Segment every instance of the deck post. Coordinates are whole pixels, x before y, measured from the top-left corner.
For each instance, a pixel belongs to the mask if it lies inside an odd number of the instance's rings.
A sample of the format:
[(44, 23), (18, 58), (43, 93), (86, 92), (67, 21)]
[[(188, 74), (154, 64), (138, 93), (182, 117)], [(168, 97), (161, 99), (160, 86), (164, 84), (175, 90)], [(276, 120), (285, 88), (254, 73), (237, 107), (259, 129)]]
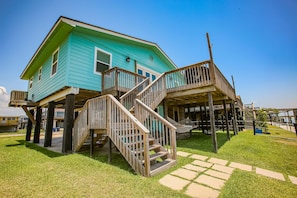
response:
[(112, 159), (112, 141), (110, 137), (108, 137), (108, 163), (111, 163)]
[(227, 134), (227, 139), (230, 140), (230, 134), (229, 127), (228, 114), (226, 106), (226, 100), (223, 100), (224, 111), (225, 117), (226, 128)]
[(234, 102), (233, 102), (230, 104), (231, 106), (233, 117), (233, 125), (234, 135), (237, 135), (238, 134), (237, 123), (237, 116), (236, 115)]
[(72, 130), (74, 122), (74, 118), (73, 120), (74, 115), (74, 111), (75, 95), (73, 94), (68, 94), (66, 97), (65, 105), (65, 109), (64, 126), (63, 138), (62, 147), (62, 152), (65, 153), (72, 152)]
[[(28, 119), (28, 122), (26, 130), (26, 141), (30, 141), (31, 139), (32, 125), (32, 123), (31, 119)], [(30, 110), (29, 112), (33, 117), (34, 113), (34, 110)]]
[(210, 119), (211, 131), (213, 144), (214, 152), (217, 153), (217, 139), (215, 125), (215, 118), (214, 113), (213, 100), (212, 93), (210, 92), (208, 92), (208, 97), (209, 109)]
[(54, 116), (55, 106), (55, 102), (51, 101), (53, 102), (49, 102), (48, 105), (47, 118), (46, 127), (44, 143), (44, 147), (50, 147), (52, 144), (52, 140), (53, 124)]
[(90, 147), (90, 157), (92, 158), (93, 157), (94, 149), (94, 129), (90, 129), (90, 140), (91, 138)]
[(200, 121), (199, 126), (202, 132), (203, 132), (203, 121), (202, 123), (203, 117), (202, 107), (200, 104), (199, 108), (200, 106)]
[(39, 143), (40, 139), (40, 134), (41, 122), (42, 110), (40, 106), (38, 106), (36, 110), (36, 119), (35, 119), (36, 121), (34, 133), (34, 137), (33, 142), (35, 143)]

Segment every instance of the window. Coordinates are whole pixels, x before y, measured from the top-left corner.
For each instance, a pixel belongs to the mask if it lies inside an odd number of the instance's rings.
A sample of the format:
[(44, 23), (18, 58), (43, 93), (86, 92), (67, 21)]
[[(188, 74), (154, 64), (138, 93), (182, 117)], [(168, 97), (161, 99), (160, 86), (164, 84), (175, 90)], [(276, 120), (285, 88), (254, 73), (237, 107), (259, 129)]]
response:
[(145, 76), (149, 78), (150, 78), (150, 73), (146, 72), (145, 74), (147, 74)]
[(38, 77), (38, 81), (41, 81), (42, 73), (42, 67), (39, 68)]
[(160, 74), (155, 71), (152, 70), (147, 68), (147, 67), (142, 66), (138, 64), (137, 65), (137, 73), (140, 75), (142, 75), (149, 78), (151, 82), (155, 80)]
[(153, 73), (152, 75), (152, 80), (153, 82), (156, 78), (156, 77)]
[(109, 69), (111, 66), (112, 55), (109, 53), (97, 48), (95, 48), (95, 61), (94, 72), (100, 74), (105, 71)]
[(53, 53), (52, 58), (51, 72), (51, 76), (55, 75), (57, 72), (58, 67), (58, 63), (59, 49), (58, 49)]
[(143, 71), (140, 69), (138, 69), (138, 74), (143, 75)]
[(31, 77), (29, 81), (29, 88), (31, 89), (33, 86), (33, 77)]

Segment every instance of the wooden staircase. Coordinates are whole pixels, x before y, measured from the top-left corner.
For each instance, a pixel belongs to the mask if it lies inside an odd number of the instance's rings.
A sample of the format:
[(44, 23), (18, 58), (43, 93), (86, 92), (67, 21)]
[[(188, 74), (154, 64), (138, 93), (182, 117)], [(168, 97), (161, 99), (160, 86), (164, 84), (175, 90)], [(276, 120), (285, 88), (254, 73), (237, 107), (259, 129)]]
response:
[[(106, 134), (111, 140), (127, 161), (136, 172), (144, 176), (152, 176), (161, 172), (171, 167), (176, 164), (176, 152), (175, 133), (174, 128), (170, 129), (163, 123), (163, 120), (156, 120), (156, 118), (150, 117), (150, 113), (146, 113), (148, 119), (150, 119), (156, 123), (158, 127), (148, 129), (136, 118), (117, 100), (111, 95), (108, 94), (103, 96), (89, 100), (84, 106), (80, 114), (75, 121), (73, 136), (73, 150), (77, 152), (88, 138), (91, 130), (106, 131)], [(152, 109), (151, 111), (155, 113)]]

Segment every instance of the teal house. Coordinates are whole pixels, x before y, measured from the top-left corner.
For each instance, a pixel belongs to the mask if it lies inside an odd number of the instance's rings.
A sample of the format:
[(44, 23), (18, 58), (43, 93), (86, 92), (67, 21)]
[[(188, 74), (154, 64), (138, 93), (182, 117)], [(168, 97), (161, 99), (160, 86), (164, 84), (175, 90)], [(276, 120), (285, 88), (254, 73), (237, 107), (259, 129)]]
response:
[(190, 106), (198, 106), (207, 102), (210, 110), (209, 115), (213, 138), (214, 148), (216, 152), (216, 137), (214, 124), (213, 103), (228, 103), (233, 104), (236, 100), (235, 91), (216, 66), (212, 59), (184, 67), (178, 68), (166, 54), (157, 44), (79, 21), (64, 17), (60, 17), (40, 45), (21, 74), (20, 78), (28, 81), (28, 91), (13, 91), (11, 95), (10, 106), (22, 107), (30, 119), (27, 128), (26, 140), (30, 141), (32, 127), (35, 126), (33, 142), (38, 143), (40, 139), (40, 127), (42, 110), (47, 108), (47, 116), (44, 143), (44, 147), (50, 147), (52, 143), (54, 108), (65, 108), (62, 153), (69, 153), (78, 151), (87, 140), (90, 140), (91, 151), (98, 142), (109, 142), (109, 149), (113, 143), (137, 173), (146, 176), (152, 176), (176, 164), (176, 128), (173, 123), (168, 121), (167, 117), (171, 117), (177, 122), (187, 117), (186, 113)]

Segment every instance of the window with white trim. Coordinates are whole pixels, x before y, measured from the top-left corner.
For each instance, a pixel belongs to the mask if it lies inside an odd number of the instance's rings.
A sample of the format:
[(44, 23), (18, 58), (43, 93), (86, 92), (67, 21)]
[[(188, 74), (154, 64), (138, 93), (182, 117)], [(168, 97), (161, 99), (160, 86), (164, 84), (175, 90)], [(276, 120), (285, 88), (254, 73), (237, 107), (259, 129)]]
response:
[(31, 89), (33, 86), (33, 76), (32, 76), (29, 81), (29, 88)]
[(41, 81), (42, 75), (42, 67), (40, 67), (38, 73), (38, 81)]
[(51, 71), (51, 76), (55, 75), (57, 73), (58, 67), (59, 50), (59, 48), (52, 54), (52, 58)]
[(94, 72), (100, 74), (105, 71), (111, 68), (112, 58), (112, 54), (105, 51), (101, 49), (97, 48), (95, 48), (95, 59), (94, 68)]

